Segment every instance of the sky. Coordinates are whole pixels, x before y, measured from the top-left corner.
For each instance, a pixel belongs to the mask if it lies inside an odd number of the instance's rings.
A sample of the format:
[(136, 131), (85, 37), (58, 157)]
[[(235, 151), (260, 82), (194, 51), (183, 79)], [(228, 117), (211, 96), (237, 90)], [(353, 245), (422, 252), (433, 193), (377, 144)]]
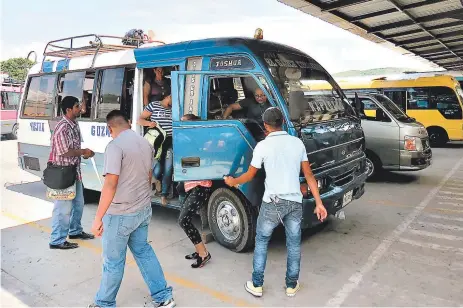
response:
[(256, 28), (261, 27), (264, 32), (264, 39), (290, 45), (303, 51), (315, 59), (331, 73), (349, 70), (360, 70), (385, 67), (404, 67), (419, 70), (431, 70), (432, 68), (410, 55), (406, 56), (364, 39), (274, 0), (140, 0), (81, 0), (77, 1), (53, 0), (2, 0), (0, 10), (0, 60), (16, 57), (26, 57), (29, 51), (35, 50), (39, 56), (43, 53), (43, 48), (48, 41), (71, 36), (92, 33), (121, 36), (133, 28), (142, 29), (146, 32), (150, 29), (154, 31), (156, 38), (168, 43), (203, 38), (239, 36), (252, 37)]

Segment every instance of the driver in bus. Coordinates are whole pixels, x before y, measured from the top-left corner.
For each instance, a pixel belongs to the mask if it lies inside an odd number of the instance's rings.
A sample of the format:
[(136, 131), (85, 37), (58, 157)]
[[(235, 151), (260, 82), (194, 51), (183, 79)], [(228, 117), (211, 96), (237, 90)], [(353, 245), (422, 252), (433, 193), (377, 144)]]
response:
[(254, 92), (254, 99), (246, 98), (238, 102), (229, 105), (223, 114), (223, 119), (227, 119), (232, 113), (234, 111), (245, 109), (246, 111), (246, 118), (251, 119), (261, 122), (262, 115), (267, 109), (272, 107), (263, 91), (258, 87)]

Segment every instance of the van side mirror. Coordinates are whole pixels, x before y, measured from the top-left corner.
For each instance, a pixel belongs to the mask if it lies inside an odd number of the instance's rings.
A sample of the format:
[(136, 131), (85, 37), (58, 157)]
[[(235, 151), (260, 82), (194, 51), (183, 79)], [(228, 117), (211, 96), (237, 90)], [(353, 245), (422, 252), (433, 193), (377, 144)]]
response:
[(359, 98), (358, 99), (358, 95), (356, 91), (355, 93), (354, 103), (354, 107), (357, 113), (358, 117), (362, 117), (361, 116), (363, 112), (362, 111), (362, 104)]

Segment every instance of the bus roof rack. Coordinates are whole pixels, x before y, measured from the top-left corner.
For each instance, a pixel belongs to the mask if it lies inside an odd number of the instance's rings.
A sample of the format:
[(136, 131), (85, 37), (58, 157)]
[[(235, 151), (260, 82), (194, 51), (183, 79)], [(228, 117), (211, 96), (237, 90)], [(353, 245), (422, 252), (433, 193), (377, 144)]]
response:
[[(115, 36), (94, 34), (84, 34), (86, 35), (73, 36), (48, 42), (44, 49), (41, 70), (43, 72), (43, 63), (47, 61), (47, 57), (54, 57), (68, 59), (85, 56), (93, 56), (91, 67), (93, 67), (95, 62), (96, 56), (100, 53), (106, 53), (134, 49), (139, 47), (143, 44), (157, 42), (155, 43), (166, 44), (163, 42), (150, 40), (147, 36), (143, 38), (131, 38)], [(121, 43), (117, 44), (108, 44), (107, 41), (113, 39), (120, 39), (121, 41), (128, 40), (134, 45), (125, 45)], [(88, 44), (83, 46), (75, 47), (75, 40), (89, 39)]]

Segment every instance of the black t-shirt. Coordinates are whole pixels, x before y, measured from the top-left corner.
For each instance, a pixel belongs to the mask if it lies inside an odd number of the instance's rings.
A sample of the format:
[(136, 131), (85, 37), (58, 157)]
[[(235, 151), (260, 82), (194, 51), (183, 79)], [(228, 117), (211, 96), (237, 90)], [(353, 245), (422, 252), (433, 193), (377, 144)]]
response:
[(151, 85), (150, 102), (156, 101), (160, 101), (166, 97), (167, 96), (171, 94), (170, 81), (169, 79), (165, 78), (164, 78), (160, 81), (152, 80)]
[(246, 98), (237, 103), (246, 111), (246, 117), (249, 119), (253, 119), (258, 121), (262, 121), (262, 115), (265, 111), (267, 109), (271, 107), (271, 104), (267, 101), (263, 103), (259, 103), (254, 100), (255, 99)]

